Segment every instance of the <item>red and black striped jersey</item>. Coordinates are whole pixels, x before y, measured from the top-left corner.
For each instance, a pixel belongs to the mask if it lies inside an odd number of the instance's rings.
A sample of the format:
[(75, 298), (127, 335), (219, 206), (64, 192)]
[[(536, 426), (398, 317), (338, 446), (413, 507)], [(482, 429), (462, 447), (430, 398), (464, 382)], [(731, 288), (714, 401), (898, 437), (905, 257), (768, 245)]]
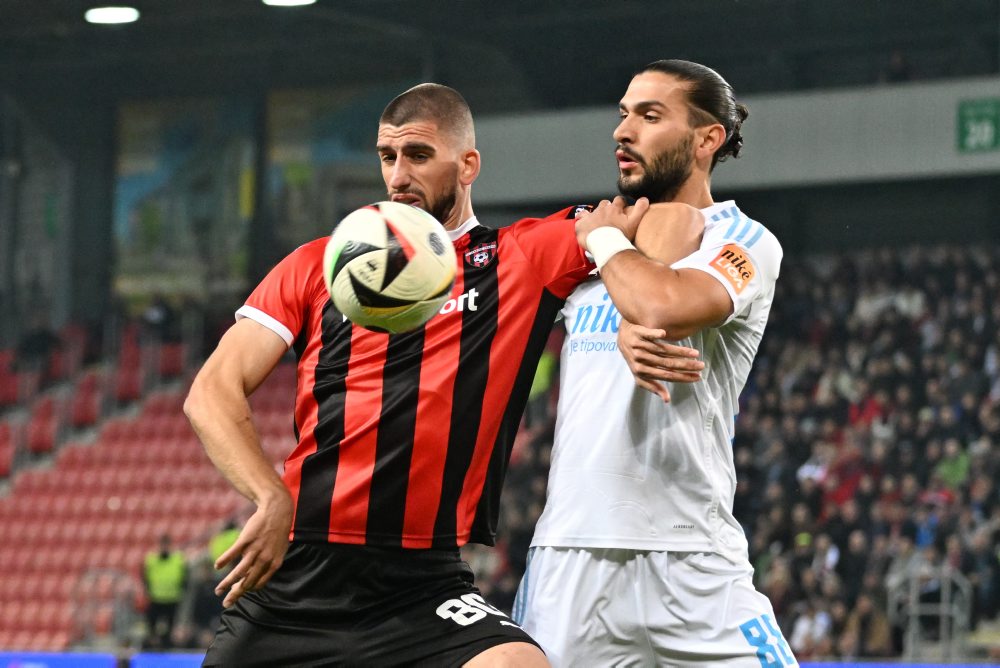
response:
[(298, 445), (285, 461), (283, 478), (295, 502), (293, 540), (417, 548), (452, 548), (470, 541), (493, 544), (499, 511), (500, 489), (534, 372), (555, 318), (566, 296), (594, 269), (576, 242), (572, 207), (542, 219), (527, 219), (498, 230), (479, 225), (474, 218), (451, 233), (459, 265), (451, 300), (421, 329), (395, 335), (373, 332), (346, 321), (329, 300), (321, 274), (326, 237), (305, 244), (281, 261), (252, 293), (237, 315), (252, 318), (283, 336), (298, 356), (295, 420)]

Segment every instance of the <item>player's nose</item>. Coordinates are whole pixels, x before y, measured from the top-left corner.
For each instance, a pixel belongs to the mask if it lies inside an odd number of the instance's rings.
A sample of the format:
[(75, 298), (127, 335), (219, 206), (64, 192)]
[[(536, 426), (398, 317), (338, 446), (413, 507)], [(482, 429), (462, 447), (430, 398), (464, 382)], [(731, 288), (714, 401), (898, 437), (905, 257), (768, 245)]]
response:
[(410, 173), (404, 161), (398, 160), (393, 166), (389, 175), (389, 179), (387, 184), (391, 189), (398, 190), (407, 187), (410, 183)]
[(628, 118), (623, 118), (613, 132), (613, 138), (618, 144), (628, 143), (632, 143), (635, 139), (633, 127)]

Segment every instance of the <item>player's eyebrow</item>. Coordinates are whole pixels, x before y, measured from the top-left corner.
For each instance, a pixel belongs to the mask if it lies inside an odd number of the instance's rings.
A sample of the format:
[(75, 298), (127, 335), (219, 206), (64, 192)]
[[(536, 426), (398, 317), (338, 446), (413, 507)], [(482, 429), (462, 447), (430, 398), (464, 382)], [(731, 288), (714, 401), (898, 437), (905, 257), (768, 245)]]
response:
[[(633, 104), (631, 110), (638, 113), (653, 109), (666, 109), (666, 105), (657, 100), (644, 100)], [(629, 109), (624, 102), (619, 104), (619, 109), (622, 111), (628, 111)]]
[[(432, 145), (421, 142), (406, 142), (400, 149), (401, 152), (408, 153), (422, 152), (432, 154), (436, 153), (436, 149)], [(377, 144), (376, 148), (377, 152), (391, 152), (395, 150), (393, 147), (385, 144)]]

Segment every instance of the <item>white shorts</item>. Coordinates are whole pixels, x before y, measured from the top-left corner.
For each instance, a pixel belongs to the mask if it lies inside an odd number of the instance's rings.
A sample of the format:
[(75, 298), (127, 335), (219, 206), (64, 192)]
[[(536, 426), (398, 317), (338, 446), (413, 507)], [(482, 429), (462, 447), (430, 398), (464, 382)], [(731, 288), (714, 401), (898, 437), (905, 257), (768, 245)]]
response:
[(768, 599), (753, 588), (750, 563), (738, 564), (712, 553), (634, 551), (621, 549), (594, 549), (535, 547), (529, 551), (528, 565), (514, 604), (514, 619), (540, 644), (555, 668), (585, 668), (671, 666), (736, 666), (750, 668), (780, 668), (798, 665), (774, 619), (773, 609)]

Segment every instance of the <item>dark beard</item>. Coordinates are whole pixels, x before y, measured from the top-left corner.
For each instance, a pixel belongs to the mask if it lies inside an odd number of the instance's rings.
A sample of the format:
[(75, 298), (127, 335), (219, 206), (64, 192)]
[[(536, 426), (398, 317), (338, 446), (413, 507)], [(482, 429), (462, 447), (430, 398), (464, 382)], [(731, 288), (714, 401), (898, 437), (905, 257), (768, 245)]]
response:
[[(445, 225), (454, 208), (456, 201), (456, 191), (453, 189), (442, 195), (441, 199), (434, 201), (428, 201), (428, 211), (436, 220)], [(457, 225), (461, 225), (464, 221), (457, 221)]]
[[(421, 190), (402, 190), (388, 193), (389, 200), (393, 194), (410, 194), (418, 196), (425, 201), (427, 207), (426, 211), (430, 214), (443, 225), (447, 224), (448, 217), (454, 209), (457, 197), (457, 192), (454, 188), (443, 194), (439, 200), (430, 201)], [(456, 225), (459, 225), (465, 221), (458, 221)]]
[(693, 161), (691, 153), (693, 142), (693, 135), (689, 134), (673, 149), (659, 155), (649, 164), (627, 149), (622, 147), (629, 155), (646, 167), (642, 177), (636, 180), (626, 181), (626, 177), (619, 175), (618, 188), (623, 195), (634, 198), (645, 197), (652, 203), (672, 201), (691, 174)]

